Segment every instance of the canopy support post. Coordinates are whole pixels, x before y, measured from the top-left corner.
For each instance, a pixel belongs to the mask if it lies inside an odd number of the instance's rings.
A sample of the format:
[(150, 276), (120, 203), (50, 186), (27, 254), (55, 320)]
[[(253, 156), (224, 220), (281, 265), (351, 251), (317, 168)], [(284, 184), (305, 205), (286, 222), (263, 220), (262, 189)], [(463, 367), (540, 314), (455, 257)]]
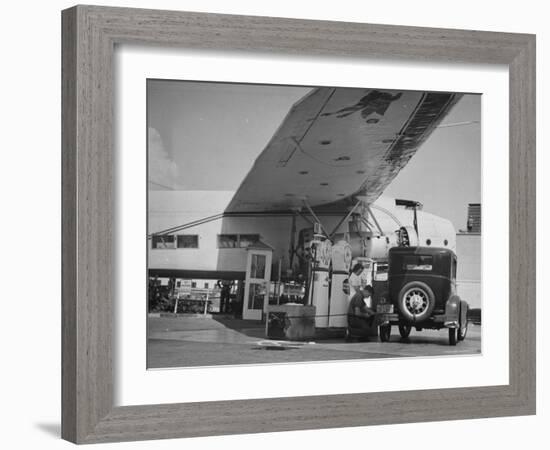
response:
[(315, 213), (309, 205), (305, 199), (303, 199), (303, 203), (310, 213), (314, 218), (321, 228), (321, 230), (325, 235), (328, 239), (329, 237), (329, 235), (326, 230), (322, 223)]
[(368, 207), (370, 206), (365, 204), (365, 207), (367, 211), (373, 220), (373, 221), (377, 228), (380, 233), (381, 236), (384, 236), (384, 233), (379, 224), (370, 207)]
[(362, 200), (358, 200), (356, 204), (342, 220), (340, 220), (336, 226), (330, 234), (330, 239), (334, 235), (339, 228), (345, 221), (349, 219), (349, 218), (355, 211), (362, 202)]

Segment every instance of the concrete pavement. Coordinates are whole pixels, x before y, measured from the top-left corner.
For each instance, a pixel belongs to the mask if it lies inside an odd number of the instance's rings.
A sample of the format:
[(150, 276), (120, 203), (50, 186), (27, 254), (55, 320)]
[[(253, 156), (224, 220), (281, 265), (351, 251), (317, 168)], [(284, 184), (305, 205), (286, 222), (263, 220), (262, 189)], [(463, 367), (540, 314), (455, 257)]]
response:
[(280, 363), (399, 357), (464, 355), (481, 353), (481, 326), (470, 323), (466, 339), (453, 347), (448, 345), (448, 330), (425, 330), (418, 332), (413, 329), (408, 339), (401, 339), (396, 327), (393, 327), (390, 342), (382, 343), (377, 339), (367, 342), (345, 342), (343, 338), (318, 340), (310, 342), (273, 341), (265, 338), (265, 325), (259, 322), (234, 319), (226, 317), (150, 317), (148, 319), (148, 368), (159, 368), (270, 363)]

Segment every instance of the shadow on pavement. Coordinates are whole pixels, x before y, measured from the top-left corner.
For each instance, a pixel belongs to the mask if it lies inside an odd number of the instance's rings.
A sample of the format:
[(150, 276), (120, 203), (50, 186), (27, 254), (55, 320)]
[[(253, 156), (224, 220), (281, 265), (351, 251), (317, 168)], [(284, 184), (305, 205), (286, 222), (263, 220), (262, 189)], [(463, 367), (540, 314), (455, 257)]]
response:
[(247, 320), (235, 318), (230, 317), (222, 315), (213, 315), (212, 319), (227, 328), (233, 330), (250, 337), (259, 338), (265, 338), (265, 325), (261, 321)]

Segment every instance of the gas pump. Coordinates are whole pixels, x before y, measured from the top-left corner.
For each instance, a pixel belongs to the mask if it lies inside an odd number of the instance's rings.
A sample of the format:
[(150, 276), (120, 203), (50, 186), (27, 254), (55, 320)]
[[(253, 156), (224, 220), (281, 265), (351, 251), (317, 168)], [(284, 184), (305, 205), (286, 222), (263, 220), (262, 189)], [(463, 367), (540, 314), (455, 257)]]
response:
[(352, 256), (352, 249), (349, 243), (345, 240), (341, 240), (332, 245), (332, 281), (329, 314), (329, 327), (347, 327), (347, 317), (348, 301), (349, 285), (348, 292), (344, 292), (344, 282), (348, 279)]
[(331, 259), (331, 242), (323, 234), (315, 232), (313, 240), (310, 243), (312, 261), (310, 285), (308, 300), (308, 304), (316, 307), (315, 327), (319, 328), (327, 328), (329, 323), (328, 317), (329, 311), (329, 267)]

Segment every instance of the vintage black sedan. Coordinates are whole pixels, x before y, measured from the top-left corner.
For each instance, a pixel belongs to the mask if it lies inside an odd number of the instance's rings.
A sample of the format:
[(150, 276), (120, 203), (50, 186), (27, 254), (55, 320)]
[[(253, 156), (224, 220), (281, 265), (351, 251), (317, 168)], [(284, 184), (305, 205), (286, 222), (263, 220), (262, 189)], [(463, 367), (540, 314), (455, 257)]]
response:
[(384, 342), (390, 339), (392, 325), (397, 326), (402, 337), (407, 339), (413, 326), (416, 330), (448, 328), (449, 344), (454, 345), (466, 337), (468, 304), (456, 294), (456, 279), (457, 259), (455, 253), (450, 249), (425, 246), (426, 247), (395, 247), (389, 250), (389, 261), (387, 291), (379, 300), (377, 305), (380, 340)]

